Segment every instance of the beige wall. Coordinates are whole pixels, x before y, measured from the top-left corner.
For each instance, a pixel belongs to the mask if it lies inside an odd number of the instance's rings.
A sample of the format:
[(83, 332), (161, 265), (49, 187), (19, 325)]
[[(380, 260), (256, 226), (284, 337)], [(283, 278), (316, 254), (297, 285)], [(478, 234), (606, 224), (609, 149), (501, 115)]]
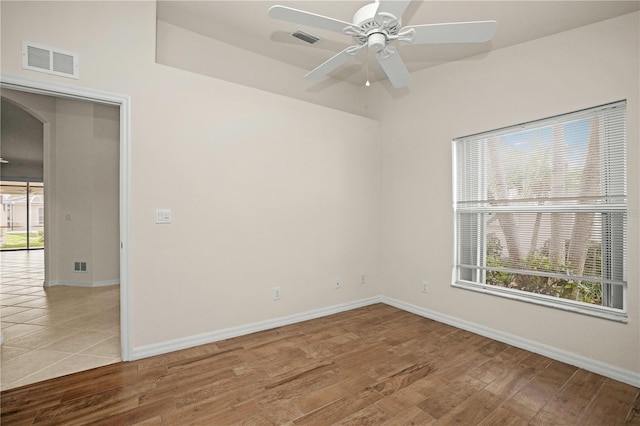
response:
[[(368, 112), (383, 117), (381, 123), (339, 111), (165, 66), (155, 64), (155, 6), (153, 2), (81, 3), (2, 2), (2, 71), (55, 82), (63, 79), (20, 69), (20, 40), (25, 39), (80, 53), (81, 79), (70, 83), (132, 96), (132, 141), (131, 272), (134, 348), (325, 307), (380, 294), (488, 327), (639, 373), (638, 283), (638, 146), (638, 13), (496, 52), (482, 59), (445, 65), (414, 74), (412, 90), (389, 93), (383, 84), (373, 88), (389, 108)], [(451, 138), (617, 100), (629, 99), (629, 171), (630, 203), (637, 215), (630, 218), (629, 307), (631, 320), (626, 325), (451, 288)], [(172, 225), (154, 225), (155, 208), (173, 208)], [(282, 286), (282, 301), (271, 302), (272, 287)], [(418, 292), (421, 279), (432, 282), (429, 295)], [(343, 289), (333, 290), (334, 278), (343, 279)], [(361, 272), (367, 273), (367, 285), (357, 286)], [(298, 69), (291, 67), (289, 79), (300, 78)], [(384, 105), (369, 98), (369, 105)]]
[(271, 58), (229, 45), (159, 20), (157, 26), (156, 58), (158, 63), (210, 76), (232, 82), (276, 93), (363, 116), (369, 116), (366, 105), (362, 100), (367, 94), (361, 87), (330, 78), (314, 81), (305, 80), (303, 76), (309, 71), (294, 67)]
[[(50, 253), (57, 257), (58, 274), (49, 278), (50, 283), (78, 283), (88, 285), (107, 285), (119, 282), (119, 164), (119, 108), (65, 99), (57, 99), (56, 104), (55, 167), (56, 181), (54, 192), (55, 222), (57, 226), (57, 236), (54, 247), (49, 247)], [(87, 261), (87, 273), (77, 273), (72, 270), (74, 261)]]
[(120, 123), (119, 108), (107, 105), (94, 104), (92, 117), (93, 127), (91, 137), (93, 142), (90, 162), (92, 167), (93, 187), (91, 191), (92, 213), (92, 246), (91, 251), (93, 258), (91, 271), (93, 283), (98, 284), (102, 283), (106, 284), (120, 282), (120, 253), (119, 244), (120, 240), (119, 223), (119, 161)]
[[(46, 250), (46, 284), (64, 284), (93, 286), (119, 283), (119, 108), (74, 100), (55, 98), (10, 90), (2, 90), (2, 96), (20, 104), (46, 124), (45, 158)], [(88, 270), (85, 274), (73, 272), (73, 261), (86, 261)], [(67, 214), (71, 215), (67, 221)]]
[[(74, 2), (68, 3), (2, 2), (2, 72), (127, 94), (132, 97), (131, 180), (131, 274), (134, 348), (362, 299), (382, 292), (376, 275), (378, 266), (379, 156), (378, 123), (362, 117), (173, 68), (155, 63), (155, 2)], [(24, 39), (80, 53), (80, 80), (72, 81), (20, 69), (20, 42)], [(155, 225), (155, 208), (172, 208), (173, 224)], [(272, 302), (272, 288), (282, 287), (282, 300)], [(334, 278), (341, 278), (344, 287), (334, 291)], [(292, 67), (288, 78), (299, 78), (299, 70)], [(367, 285), (359, 285), (359, 276), (367, 273)]]
[[(591, 358), (635, 372), (640, 372), (640, 298), (638, 269), (639, 251), (638, 209), (640, 152), (638, 148), (639, 84), (639, 13), (624, 16), (531, 42), (496, 51), (481, 59), (451, 63), (414, 74), (410, 93), (391, 102), (382, 119), (383, 138), (382, 247), (382, 279), (386, 296), (455, 318), (565, 351)], [(629, 224), (628, 300), (629, 324), (624, 324), (506, 299), (451, 287), (452, 261), (452, 138), (463, 136), (611, 102), (627, 98)], [(427, 295), (420, 292), (421, 280), (430, 281), (430, 290)]]

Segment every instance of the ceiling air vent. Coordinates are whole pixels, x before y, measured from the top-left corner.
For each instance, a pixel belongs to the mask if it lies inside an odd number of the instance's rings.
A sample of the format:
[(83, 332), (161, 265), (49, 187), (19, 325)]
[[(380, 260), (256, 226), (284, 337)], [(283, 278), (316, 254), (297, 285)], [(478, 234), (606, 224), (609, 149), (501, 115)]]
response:
[(60, 76), (79, 79), (79, 57), (78, 53), (70, 52), (55, 48), (29, 42), (23, 41), (22, 46), (22, 62), (23, 68)]
[(320, 38), (311, 34), (304, 32), (300, 30), (298, 30), (290, 34), (292, 36), (310, 44), (314, 44), (320, 40)]

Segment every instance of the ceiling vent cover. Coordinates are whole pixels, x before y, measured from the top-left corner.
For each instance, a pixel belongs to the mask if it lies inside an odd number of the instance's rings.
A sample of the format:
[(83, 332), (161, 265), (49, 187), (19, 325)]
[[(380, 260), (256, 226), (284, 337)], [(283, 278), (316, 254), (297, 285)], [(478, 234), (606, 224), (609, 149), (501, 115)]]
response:
[(79, 57), (78, 53), (65, 51), (60, 49), (49, 47), (31, 42), (23, 41), (22, 46), (22, 66), (26, 69), (66, 77), (79, 79)]
[(311, 34), (305, 32), (300, 30), (298, 30), (290, 34), (292, 36), (310, 44), (314, 44), (320, 40), (320, 38)]

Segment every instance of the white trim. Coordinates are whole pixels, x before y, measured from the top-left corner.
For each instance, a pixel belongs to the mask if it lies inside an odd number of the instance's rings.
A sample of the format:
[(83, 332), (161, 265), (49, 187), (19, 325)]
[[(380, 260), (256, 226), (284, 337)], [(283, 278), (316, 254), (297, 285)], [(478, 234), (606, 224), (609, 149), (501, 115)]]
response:
[(117, 106), (121, 106), (125, 102), (130, 103), (130, 96), (78, 86), (56, 82), (37, 80), (15, 75), (2, 73), (0, 76), (0, 83), (3, 88), (32, 93), (71, 99), (82, 100), (90, 102), (95, 102)]
[(78, 287), (89, 287), (87, 288), (101, 287), (119, 285), (120, 280), (116, 279), (115, 280), (93, 281), (83, 282), (73, 281), (53, 280), (44, 282), (44, 287), (49, 287), (61, 285), (67, 286)]
[(507, 333), (466, 321), (411, 304), (390, 298), (382, 296), (381, 302), (412, 313), (471, 332), (532, 352), (614, 379), (640, 388), (640, 373), (624, 369), (586, 357), (545, 345)]
[(131, 361), (236, 337), (310, 320), (378, 303), (383, 303), (411, 313), (465, 330), (569, 364), (640, 388), (640, 373), (638, 373), (549, 346), (483, 326), (380, 295), (369, 298), (286, 316), (187, 337), (159, 343), (133, 348)]
[(70, 99), (82, 100), (97, 103), (119, 106), (120, 110), (120, 170), (119, 174), (120, 188), (120, 288), (121, 344), (121, 356), (123, 361), (131, 361), (131, 296), (130, 273), (131, 265), (130, 258), (130, 198), (131, 176), (130, 150), (131, 142), (131, 96), (60, 83), (30, 79), (20, 76), (5, 74), (0, 74), (0, 87), (26, 92)]
[(284, 326), (331, 315), (342, 312), (382, 302), (382, 296), (376, 296), (369, 298), (299, 313), (249, 324), (219, 330), (149, 345), (133, 348), (132, 355), (132, 360), (135, 360), (210, 343)]
[[(501, 287), (458, 280), (450, 285), (454, 287), (478, 292), (489, 295), (508, 298), (522, 302), (534, 304), (575, 313), (623, 323), (628, 323), (628, 315), (626, 311), (599, 305), (592, 305), (582, 302), (540, 294), (527, 292), (520, 290)], [(626, 282), (623, 288), (626, 288)], [(484, 269), (482, 268), (473, 268), (476, 269)]]

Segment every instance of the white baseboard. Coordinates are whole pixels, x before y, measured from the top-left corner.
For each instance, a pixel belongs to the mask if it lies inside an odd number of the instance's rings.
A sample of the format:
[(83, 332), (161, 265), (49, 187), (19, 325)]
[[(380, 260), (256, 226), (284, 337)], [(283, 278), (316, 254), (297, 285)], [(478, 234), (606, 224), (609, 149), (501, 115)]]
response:
[(640, 373), (624, 369), (586, 357), (545, 345), (507, 333), (456, 318), (387, 297), (381, 296), (381, 302), (412, 313), (471, 332), (520, 348), (602, 375), (628, 384), (640, 388)]
[(382, 302), (380, 295), (375, 297), (313, 310), (291, 315), (258, 322), (241, 326), (234, 327), (154, 344), (133, 348), (131, 361), (201, 345), (215, 342), (296, 323), (327, 316)]
[(66, 286), (81, 287), (87, 287), (91, 288), (96, 287), (100, 287), (116, 285), (120, 285), (120, 279), (115, 280), (95, 281), (89, 282), (67, 281), (58, 280), (54, 280), (44, 281), (44, 286), (47, 287), (62, 285)]
[(402, 310), (468, 331), (566, 363), (640, 388), (640, 373), (627, 370), (605, 363), (513, 335), (433, 311), (414, 305), (383, 296), (377, 296), (370, 298), (341, 304), (259, 322), (220, 330), (154, 344), (133, 348), (131, 361), (171, 352), (253, 333), (326, 316), (378, 303), (384, 303)]

